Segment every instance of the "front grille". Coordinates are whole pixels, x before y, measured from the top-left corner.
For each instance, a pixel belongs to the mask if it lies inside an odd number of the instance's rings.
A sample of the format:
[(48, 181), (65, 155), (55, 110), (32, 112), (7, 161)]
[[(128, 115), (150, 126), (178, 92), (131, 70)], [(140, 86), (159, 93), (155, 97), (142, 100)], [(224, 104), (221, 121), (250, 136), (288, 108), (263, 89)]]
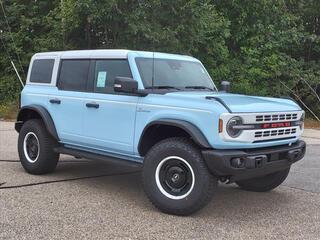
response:
[(287, 128), (285, 129), (269, 130), (260, 131), (256, 131), (255, 134), (255, 138), (259, 138), (273, 136), (281, 136), (286, 135), (295, 134), (297, 130), (296, 128)]
[(235, 138), (231, 138), (225, 130), (219, 134), (225, 141), (235, 141), (243, 143), (273, 142), (271, 141), (278, 142), (282, 140), (288, 140), (292, 139), (292, 141), (299, 138), (303, 132), (303, 128), (300, 126), (299, 121), (304, 111), (289, 111), (283, 112), (259, 112), (236, 114), (232, 114), (226, 113), (221, 115), (221, 119), (222, 119), (224, 123), (229, 121), (233, 116), (239, 116), (242, 118), (244, 127), (241, 129), (242, 131), (240, 135)]
[(273, 121), (296, 120), (297, 118), (297, 113), (293, 113), (291, 114), (275, 114), (261, 115), (257, 115), (256, 118), (256, 122), (266, 122)]

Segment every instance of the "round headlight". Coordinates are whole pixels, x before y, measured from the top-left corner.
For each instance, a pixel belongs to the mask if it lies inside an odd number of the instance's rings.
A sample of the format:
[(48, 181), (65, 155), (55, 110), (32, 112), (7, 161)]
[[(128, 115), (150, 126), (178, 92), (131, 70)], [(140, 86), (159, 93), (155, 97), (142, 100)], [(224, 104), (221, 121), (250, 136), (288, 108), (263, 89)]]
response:
[(239, 136), (241, 134), (242, 130), (240, 129), (236, 129), (235, 126), (240, 125), (243, 123), (241, 118), (237, 116), (233, 117), (228, 121), (228, 122), (226, 126), (227, 133), (228, 133), (230, 137), (235, 138)]

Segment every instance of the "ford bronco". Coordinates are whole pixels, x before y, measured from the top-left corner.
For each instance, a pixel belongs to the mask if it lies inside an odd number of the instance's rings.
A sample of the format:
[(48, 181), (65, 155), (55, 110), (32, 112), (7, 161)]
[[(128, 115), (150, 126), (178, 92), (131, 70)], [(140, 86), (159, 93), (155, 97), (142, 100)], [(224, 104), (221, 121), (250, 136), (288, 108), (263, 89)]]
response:
[(230, 84), (224, 81), (219, 91), (200, 61), (190, 56), (125, 50), (84, 50), (76, 51), (37, 53), (32, 57), (25, 86), (21, 94), (21, 108), (14, 128), (19, 132), (18, 149), (21, 162), (26, 171), (32, 174), (45, 174), (55, 170), (60, 154), (93, 159), (100, 159), (120, 164), (134, 165), (142, 168), (143, 187), (150, 201), (163, 212), (179, 215), (188, 215), (198, 210), (207, 204), (214, 193), (218, 183), (235, 183), (242, 189), (261, 192), (269, 191), (280, 185), (289, 174), (290, 166), (304, 156), (306, 147), (303, 141), (299, 139), (304, 129), (304, 111), (292, 99), (248, 96), (229, 93)]

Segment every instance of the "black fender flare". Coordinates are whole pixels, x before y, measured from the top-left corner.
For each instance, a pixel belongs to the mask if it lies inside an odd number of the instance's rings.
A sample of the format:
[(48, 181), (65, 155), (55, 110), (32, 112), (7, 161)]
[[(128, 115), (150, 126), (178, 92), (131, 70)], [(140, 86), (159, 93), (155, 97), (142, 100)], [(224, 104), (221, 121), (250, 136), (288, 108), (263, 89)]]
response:
[(180, 128), (189, 134), (196, 144), (200, 146), (201, 148), (205, 148), (207, 149), (212, 148), (209, 143), (208, 141), (202, 132), (198, 127), (191, 123), (187, 121), (175, 119), (161, 119), (150, 122), (146, 125), (140, 137), (139, 143), (138, 146), (138, 150), (140, 153), (142, 140), (144, 136), (144, 135), (149, 128), (155, 125), (163, 125), (172, 126)]
[(15, 124), (15, 129), (18, 133), (19, 132), (24, 122), (31, 118), (28, 118), (28, 114), (30, 114), (30, 111), (36, 113), (40, 116), (44, 123), (46, 128), (51, 136), (56, 140), (59, 141), (59, 138), (52, 118), (50, 114), (44, 106), (33, 104), (31, 105), (25, 106), (20, 109), (18, 114), (16, 123)]

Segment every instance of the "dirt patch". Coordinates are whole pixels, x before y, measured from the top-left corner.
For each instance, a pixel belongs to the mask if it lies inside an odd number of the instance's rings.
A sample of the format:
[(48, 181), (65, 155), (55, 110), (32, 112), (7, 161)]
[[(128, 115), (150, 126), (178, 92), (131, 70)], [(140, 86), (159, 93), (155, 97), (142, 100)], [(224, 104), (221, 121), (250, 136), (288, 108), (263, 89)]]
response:
[(306, 119), (305, 122), (305, 128), (318, 129), (320, 129), (320, 121), (315, 120), (311, 119)]

